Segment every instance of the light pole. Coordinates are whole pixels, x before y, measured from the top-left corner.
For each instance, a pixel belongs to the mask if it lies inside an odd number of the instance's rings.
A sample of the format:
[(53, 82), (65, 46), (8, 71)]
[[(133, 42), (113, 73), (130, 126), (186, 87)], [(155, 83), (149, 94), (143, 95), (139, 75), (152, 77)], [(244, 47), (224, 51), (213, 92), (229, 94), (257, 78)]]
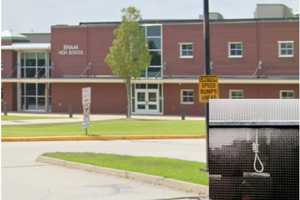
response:
[[(205, 68), (204, 75), (209, 75), (211, 74), (210, 63), (210, 50), (209, 27), (209, 0), (203, 0), (204, 19), (203, 22), (203, 36), (204, 48), (204, 52)], [(206, 127), (206, 131), (207, 137), (206, 141), (207, 155), (207, 168), (209, 169), (208, 161), (209, 157), (209, 103), (206, 103), (205, 109)]]

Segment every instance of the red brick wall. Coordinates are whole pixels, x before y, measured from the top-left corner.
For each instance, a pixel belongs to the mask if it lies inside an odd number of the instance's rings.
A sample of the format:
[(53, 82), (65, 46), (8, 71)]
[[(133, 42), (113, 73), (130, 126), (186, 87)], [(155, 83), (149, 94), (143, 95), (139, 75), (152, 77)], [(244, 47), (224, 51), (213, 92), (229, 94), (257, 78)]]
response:
[(17, 109), (17, 99), (16, 84), (14, 83), (2, 83), (3, 97), (2, 95), (3, 102), (6, 102), (7, 110), (8, 111), (16, 111)]
[[(264, 73), (268, 74), (279, 75), (287, 74), (288, 75), (299, 75), (299, 22), (294, 22), (292, 23), (269, 23), (259, 24), (258, 28), (260, 33), (259, 36), (260, 46), (259, 50), (260, 54), (260, 59), (262, 60)], [(294, 57), (290, 58), (278, 58), (278, 41), (286, 41), (288, 40), (294, 41)]]
[[(167, 115), (180, 115), (181, 111), (184, 111), (187, 115), (198, 116), (203, 116), (204, 114), (204, 108), (203, 104), (198, 103), (198, 85), (196, 84), (164, 84), (164, 114)], [(194, 91), (194, 104), (180, 104), (180, 95), (181, 89), (193, 89)]]
[[(113, 33), (114, 27), (107, 26), (101, 27), (56, 27), (52, 27), (51, 40), (51, 51), (52, 61), (54, 64), (53, 76), (58, 77), (65, 75), (84, 75), (88, 74), (97, 75), (112, 75), (111, 71), (108, 65), (106, 65), (104, 61), (110, 46), (111, 46), (113, 38)], [(57, 53), (63, 49), (63, 44), (75, 45), (79, 45), (79, 49), (83, 51), (83, 55), (61, 55)], [(89, 63), (91, 63), (89, 72), (85, 71)]]
[[(215, 23), (211, 25), (211, 59), (213, 62), (213, 73), (225, 75), (250, 75), (254, 74), (257, 68), (258, 60), (262, 61), (263, 70), (259, 72), (268, 75), (298, 75), (299, 61), (298, 51), (299, 47), (298, 30), (299, 27), (298, 22), (261, 22), (257, 23)], [(163, 27), (163, 49), (164, 61), (166, 65), (165, 75), (198, 75), (203, 72), (204, 58), (202, 32), (202, 25), (196, 24), (165, 24)], [(290, 40), (295, 41), (294, 47), (295, 53), (293, 58), (278, 58), (278, 40)], [(194, 59), (185, 59), (179, 58), (179, 42), (190, 42), (194, 43)], [(242, 58), (228, 58), (228, 42), (237, 42), (242, 40), (244, 49)]]
[[(83, 71), (85, 66), (87, 66), (87, 58), (86, 29), (77, 27), (75, 28), (52, 28), (51, 33), (51, 61), (54, 66), (52, 74), (53, 77), (59, 77), (63, 75), (79, 74)], [(71, 55), (73, 56), (65, 55), (60, 55), (58, 52), (63, 49), (64, 44), (69, 45), (77, 44), (82, 51), (83, 49), (83, 55)]]
[[(202, 47), (202, 25), (200, 26), (199, 24), (189, 25), (184, 24), (182, 25), (163, 25), (163, 58), (166, 65), (166, 69), (164, 73), (166, 75), (199, 75), (203, 73), (203, 64), (204, 64), (202, 56), (203, 52)], [(180, 47), (179, 43), (183, 43), (184, 42), (189, 42), (193, 43), (194, 59), (185, 59), (179, 58), (180, 54)]]
[(11, 45), (12, 43), (12, 41), (10, 40), (1, 40), (1, 45)]
[(17, 60), (17, 56), (16, 52), (9, 50), (5, 50), (1, 51), (1, 64), (3, 64), (3, 70), (1, 71), (2, 75), (3, 78), (10, 77), (16, 77), (17, 72), (16, 69)]
[[(258, 62), (257, 59), (257, 52), (256, 33), (256, 26), (254, 23), (244, 24), (239, 23), (235, 24), (216, 24), (212, 25), (211, 30), (211, 59), (213, 62), (213, 74), (232, 75), (250, 75), (254, 73)], [(228, 42), (240, 42), (241, 40), (243, 43), (243, 58), (228, 58)]]
[(71, 105), (74, 113), (82, 113), (82, 101), (81, 96), (83, 87), (91, 87), (92, 96), (91, 113), (106, 114), (121, 114), (119, 113), (126, 114), (126, 104), (127, 106), (125, 85), (121, 84), (86, 84), (72, 83), (70, 84), (52, 84), (51, 88), (52, 94), (52, 112), (68, 112), (68, 106)]
[[(262, 61), (263, 70), (259, 72), (268, 75), (298, 75), (299, 55), (298, 22), (253, 22), (223, 23), (215, 23), (211, 24), (211, 58), (213, 62), (213, 71), (215, 74), (230, 75), (253, 75), (257, 69), (258, 61)], [(112, 70), (105, 64), (104, 60), (112, 43), (113, 37), (113, 31), (116, 26), (103, 26), (93, 26), (89, 27), (71, 26), (62, 27), (56, 26), (52, 27), (51, 41), (52, 49), (52, 58), (55, 67), (54, 72), (55, 76), (68, 75), (78, 75), (83, 73), (89, 62), (91, 66), (90, 74), (103, 75), (110, 75)], [(166, 69), (164, 73), (167, 75), (198, 75), (203, 73), (204, 58), (203, 57), (202, 25), (198, 24), (164, 24), (162, 29), (163, 39), (163, 58), (166, 65)], [(295, 54), (294, 58), (278, 58), (278, 40), (291, 40), (295, 41)], [(228, 42), (236, 42), (242, 40), (244, 49), (243, 54), (243, 58), (228, 58)], [(185, 59), (179, 58), (179, 42), (192, 42), (194, 45), (194, 59)], [(63, 44), (78, 44), (84, 55), (78, 56), (62, 56), (57, 53), (63, 48)]]
[(299, 85), (293, 84), (280, 84), (282, 85), (266, 84), (261, 85), (257, 84), (224, 84), (220, 85), (220, 97), (223, 98), (229, 98), (229, 90), (232, 89), (240, 89), (244, 90), (244, 94), (245, 98), (280, 98), (280, 90), (294, 90), (295, 94), (296, 97), (299, 98)]
[[(198, 84), (164, 84), (164, 115), (180, 115), (182, 109), (185, 111), (187, 115), (198, 116), (204, 116), (204, 108), (203, 104), (198, 103)], [(220, 98), (229, 98), (229, 89), (243, 89), (245, 98), (280, 98), (280, 90), (295, 90), (295, 96), (299, 99), (299, 85), (293, 84), (284, 84), (280, 85), (268, 84), (262, 84), (258, 85), (254, 84), (221, 84), (220, 87)], [(187, 105), (180, 104), (180, 89), (194, 89), (194, 104), (185, 104)]]

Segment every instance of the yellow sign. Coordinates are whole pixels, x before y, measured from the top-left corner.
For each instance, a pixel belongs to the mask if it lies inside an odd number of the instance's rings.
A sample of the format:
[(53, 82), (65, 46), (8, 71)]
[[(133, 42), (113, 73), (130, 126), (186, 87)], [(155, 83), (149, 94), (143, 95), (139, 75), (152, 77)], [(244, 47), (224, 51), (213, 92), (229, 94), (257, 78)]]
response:
[(218, 77), (213, 75), (208, 75), (204, 76), (200, 76), (199, 81), (199, 102), (202, 103), (207, 103), (209, 99), (215, 99), (219, 98), (219, 90)]

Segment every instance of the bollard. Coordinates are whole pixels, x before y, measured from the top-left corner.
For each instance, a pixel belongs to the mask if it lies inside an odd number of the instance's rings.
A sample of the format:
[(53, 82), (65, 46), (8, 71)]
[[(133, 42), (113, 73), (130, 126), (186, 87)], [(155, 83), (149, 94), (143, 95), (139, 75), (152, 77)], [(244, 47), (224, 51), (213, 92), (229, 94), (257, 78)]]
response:
[(186, 115), (184, 111), (182, 109), (181, 114), (181, 120), (185, 120)]
[(5, 101), (3, 104), (3, 111), (5, 116), (7, 116), (7, 105)]
[(73, 106), (69, 105), (69, 118), (72, 118), (73, 116), (72, 107)]

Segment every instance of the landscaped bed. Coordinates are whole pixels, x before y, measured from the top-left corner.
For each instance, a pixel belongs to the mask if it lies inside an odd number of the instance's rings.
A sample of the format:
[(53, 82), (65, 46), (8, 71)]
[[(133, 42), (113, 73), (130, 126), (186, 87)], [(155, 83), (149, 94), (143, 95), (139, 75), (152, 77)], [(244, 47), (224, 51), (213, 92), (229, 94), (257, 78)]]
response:
[(145, 157), (131, 156), (111, 154), (95, 153), (76, 153), (57, 152), (53, 153), (47, 153), (43, 155), (49, 157), (75, 162), (110, 168), (136, 172), (168, 178), (174, 179), (182, 181), (205, 185), (208, 185), (208, 174), (209, 173), (205, 172), (206, 164), (200, 162), (190, 161), (175, 159), (155, 157)]
[[(88, 131), (90, 135), (113, 136), (141, 135), (152, 136), (166, 135), (179, 136), (205, 136), (205, 120), (194, 121), (196, 120), (145, 120), (123, 119), (121, 120), (117, 120), (95, 121), (90, 123), (90, 127)], [(36, 125), (2, 126), (2, 137), (11, 136), (15, 137), (20, 136), (70, 136), (86, 135), (82, 127), (82, 123), (70, 123), (68, 124), (58, 124)]]

